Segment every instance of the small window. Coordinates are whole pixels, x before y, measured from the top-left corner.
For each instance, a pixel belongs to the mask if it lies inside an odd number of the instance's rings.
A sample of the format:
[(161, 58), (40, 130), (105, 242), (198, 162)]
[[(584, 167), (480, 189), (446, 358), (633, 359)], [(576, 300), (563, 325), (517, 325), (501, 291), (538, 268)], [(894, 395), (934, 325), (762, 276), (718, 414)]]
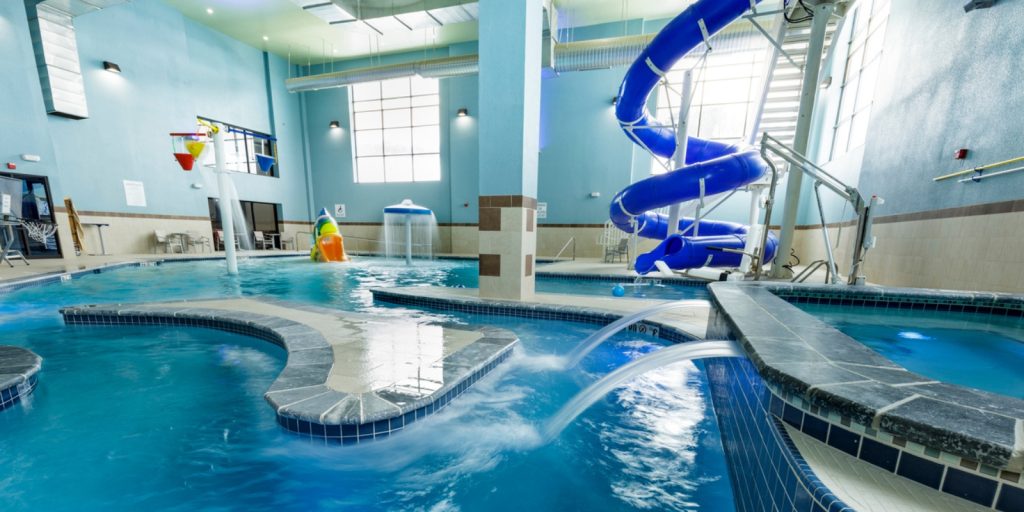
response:
[[(275, 177), (278, 177), (278, 169), (276, 141), (273, 137), (267, 134), (228, 124), (221, 123), (226, 129), (224, 134), (225, 164), (227, 170), (236, 172)], [(212, 166), (214, 162), (214, 154), (211, 141), (211, 147), (203, 153), (203, 164)], [(265, 171), (261, 168), (257, 155), (270, 157), (272, 162)], [(207, 131), (207, 127), (199, 123), (197, 131), (203, 132)], [(208, 122), (215, 122), (212, 119), (200, 118)]]
[(354, 182), (359, 183), (391, 183), (437, 181), (441, 180), (440, 159), (440, 105), (438, 80), (415, 76), (370, 83), (356, 84), (350, 88), (350, 104), (355, 160)]
[(885, 31), (889, 12), (890, 0), (861, 0), (849, 16), (852, 21), (848, 26), (848, 53), (840, 96), (838, 113), (834, 127), (830, 160), (846, 154), (849, 150), (863, 145), (866, 139), (868, 124), (883, 47)]

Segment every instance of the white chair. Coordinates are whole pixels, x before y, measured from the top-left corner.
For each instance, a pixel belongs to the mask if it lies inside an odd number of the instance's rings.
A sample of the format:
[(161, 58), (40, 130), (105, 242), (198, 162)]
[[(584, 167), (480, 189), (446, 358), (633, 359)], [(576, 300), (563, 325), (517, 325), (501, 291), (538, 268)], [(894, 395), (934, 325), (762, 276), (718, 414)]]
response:
[(212, 252), (212, 248), (210, 239), (194, 231), (187, 231), (186, 234), (187, 239), (186, 242), (187, 245), (198, 253), (201, 248), (203, 252)]
[(181, 237), (169, 237), (166, 232), (159, 230), (154, 230), (154, 238), (155, 242), (154, 247), (154, 253), (156, 252), (156, 248), (161, 245), (164, 247), (165, 253), (169, 252), (173, 253), (173, 250), (176, 246), (180, 252), (184, 254), (185, 250)]
[(274, 249), (273, 237), (265, 235), (263, 231), (253, 231), (254, 239), (254, 249)]
[[(222, 230), (214, 230), (214, 244), (217, 250), (224, 250), (224, 234)], [(234, 241), (234, 245), (237, 250), (239, 247), (239, 241), (237, 235)]]

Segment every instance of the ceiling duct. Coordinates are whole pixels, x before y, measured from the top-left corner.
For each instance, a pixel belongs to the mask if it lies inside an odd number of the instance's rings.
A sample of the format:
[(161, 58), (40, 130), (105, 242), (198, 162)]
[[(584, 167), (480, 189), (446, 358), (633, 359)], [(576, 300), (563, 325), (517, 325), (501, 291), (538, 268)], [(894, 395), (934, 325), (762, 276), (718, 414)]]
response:
[[(309, 91), (414, 75), (437, 78), (471, 75), (478, 72), (478, 54), (442, 58), (399, 64), (369, 67), (296, 78), (286, 79), (286, 87), (291, 92)], [(642, 51), (653, 36), (633, 36), (558, 44), (554, 45), (554, 71), (561, 72), (609, 68), (630, 64)]]
[(368, 29), (381, 35), (389, 33), (439, 27), (478, 19), (478, 2), (462, 0), (433, 0), (427, 3), (431, 7), (425, 10), (425, 3), (421, 0), (291, 0), (304, 10), (332, 25), (337, 25), (360, 21)]
[(73, 21), (75, 17), (94, 12), (126, 1), (124, 0), (26, 0), (25, 4), (46, 113), (77, 119), (89, 117)]

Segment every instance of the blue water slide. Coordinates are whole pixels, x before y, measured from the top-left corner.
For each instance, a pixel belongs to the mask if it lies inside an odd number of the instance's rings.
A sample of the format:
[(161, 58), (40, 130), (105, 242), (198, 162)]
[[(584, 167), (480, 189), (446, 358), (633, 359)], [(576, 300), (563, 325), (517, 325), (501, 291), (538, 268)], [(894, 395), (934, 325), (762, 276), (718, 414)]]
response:
[[(704, 181), (705, 195), (709, 196), (738, 188), (759, 180), (769, 168), (755, 148), (688, 137), (685, 164), (682, 168), (636, 182), (619, 192), (610, 203), (610, 220), (622, 230), (632, 234), (635, 229), (640, 236), (663, 240), (653, 251), (636, 257), (637, 273), (645, 274), (655, 269), (655, 262), (661, 260), (674, 270), (703, 267), (737, 267), (743, 255), (722, 250), (743, 250), (750, 227), (732, 222), (701, 220), (697, 237), (687, 230), (695, 221), (691, 218), (680, 219), (678, 230), (688, 235), (668, 234), (668, 216), (649, 211), (701, 197), (700, 182)], [(750, 0), (701, 0), (688, 8), (664, 27), (629, 68), (621, 84), (615, 113), (621, 127), (632, 141), (660, 157), (671, 158), (677, 149), (676, 133), (670, 127), (659, 126), (647, 109), (647, 100), (666, 72), (680, 59), (704, 40), (699, 22), (703, 22), (709, 35), (714, 34), (739, 17), (752, 6)], [(764, 252), (766, 262), (774, 257), (777, 239), (770, 233)]]

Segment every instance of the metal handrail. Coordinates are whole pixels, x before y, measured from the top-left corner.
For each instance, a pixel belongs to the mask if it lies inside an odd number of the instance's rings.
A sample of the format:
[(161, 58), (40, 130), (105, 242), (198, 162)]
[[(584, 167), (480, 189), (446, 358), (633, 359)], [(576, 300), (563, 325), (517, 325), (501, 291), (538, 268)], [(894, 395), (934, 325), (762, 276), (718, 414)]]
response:
[(572, 244), (572, 261), (575, 261), (576, 257), (576, 237), (572, 236), (562, 247), (552, 259), (557, 260), (568, 247)]
[(790, 282), (795, 283), (803, 283), (807, 279), (822, 266), (826, 265), (826, 283), (833, 279), (832, 278), (829, 267), (827, 266), (828, 262), (824, 258), (813, 262), (792, 278)]
[[(872, 196), (870, 200), (866, 200), (855, 187), (847, 185), (839, 179), (816, 165), (807, 158), (768, 134), (764, 133), (761, 140), (761, 155), (773, 171), (772, 193), (769, 197), (773, 197), (776, 176), (774, 164), (768, 156), (769, 151), (790, 164), (790, 169), (796, 169), (814, 179), (814, 188), (829, 259), (829, 269), (832, 283), (838, 283), (838, 271), (833, 258), (821, 201), (818, 191), (819, 186), (824, 185), (852, 205), (858, 217), (855, 241), (851, 258), (851, 268), (848, 277), (848, 284), (858, 284), (865, 279), (857, 274), (862, 267), (864, 254), (873, 246), (871, 233), (872, 221), (872, 211), (875, 205), (882, 203), (878, 197)], [(771, 203), (767, 205), (765, 226), (769, 225), (771, 210)], [(767, 229), (761, 247), (767, 243)], [(757, 272), (755, 279), (760, 278)]]
[(855, 187), (848, 186), (839, 179), (815, 164), (804, 156), (768, 134), (764, 133), (762, 140), (762, 146), (814, 179), (818, 181), (847, 201), (864, 203), (863, 198)]

